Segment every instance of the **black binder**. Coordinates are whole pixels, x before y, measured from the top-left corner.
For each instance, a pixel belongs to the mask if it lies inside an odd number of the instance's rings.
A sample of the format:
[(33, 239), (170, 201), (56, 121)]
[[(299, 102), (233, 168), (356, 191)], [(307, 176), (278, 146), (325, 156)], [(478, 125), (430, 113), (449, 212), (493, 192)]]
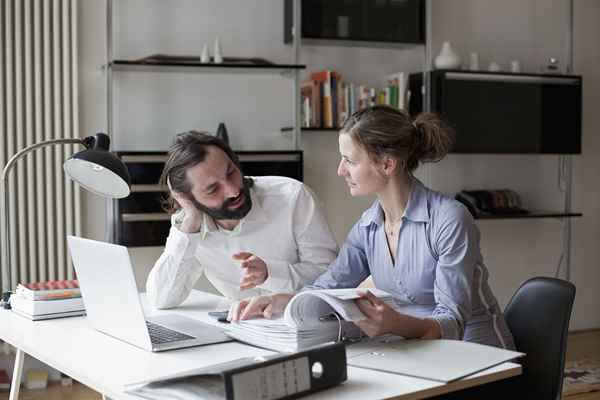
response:
[(142, 382), (126, 386), (126, 392), (147, 399), (156, 399), (169, 397), (165, 393), (176, 391), (181, 388), (181, 396), (185, 398), (187, 393), (191, 399), (193, 393), (197, 393), (207, 387), (217, 388), (219, 397), (228, 400), (241, 400), (260, 399), (264, 400), (293, 399), (340, 384), (347, 379), (347, 368), (345, 347), (342, 342), (314, 347), (297, 353), (272, 355), (263, 357), (247, 357), (186, 372), (157, 380)]

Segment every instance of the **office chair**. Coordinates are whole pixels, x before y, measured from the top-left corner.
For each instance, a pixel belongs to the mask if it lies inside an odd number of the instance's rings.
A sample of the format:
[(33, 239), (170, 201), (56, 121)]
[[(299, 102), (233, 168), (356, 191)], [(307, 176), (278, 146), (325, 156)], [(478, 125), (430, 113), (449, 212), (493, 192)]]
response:
[(563, 280), (545, 277), (535, 277), (523, 283), (513, 296), (504, 312), (507, 323), (512, 333), (517, 351), (527, 353), (522, 360), (523, 374), (515, 380), (519, 391), (513, 392), (523, 398), (533, 398), (541, 400), (553, 400), (560, 399), (562, 389), (565, 357), (569, 323), (576, 290), (575, 286), (571, 283)]

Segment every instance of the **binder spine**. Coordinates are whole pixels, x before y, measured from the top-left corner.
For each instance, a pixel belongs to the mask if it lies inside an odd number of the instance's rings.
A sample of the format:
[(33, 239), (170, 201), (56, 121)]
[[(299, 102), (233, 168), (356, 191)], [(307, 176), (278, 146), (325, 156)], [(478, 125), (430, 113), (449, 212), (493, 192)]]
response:
[(259, 399), (263, 400), (294, 399), (307, 394), (326, 389), (344, 382), (347, 378), (347, 363), (344, 343), (336, 343), (328, 345), (315, 347), (301, 352), (279, 357), (257, 364), (246, 366), (223, 372), (226, 400), (242, 400)]

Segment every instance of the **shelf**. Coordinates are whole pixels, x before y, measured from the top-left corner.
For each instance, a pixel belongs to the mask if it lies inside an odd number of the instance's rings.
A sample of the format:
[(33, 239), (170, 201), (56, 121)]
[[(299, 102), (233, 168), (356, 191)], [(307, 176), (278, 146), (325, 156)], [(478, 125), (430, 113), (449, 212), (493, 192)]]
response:
[(568, 212), (570, 213), (555, 211), (546, 211), (539, 210), (535, 211), (531, 211), (525, 214), (510, 214), (492, 215), (478, 216), (474, 219), (486, 220), (493, 219), (521, 219), (544, 218), (565, 218), (582, 217), (584, 214), (577, 212)]
[[(300, 129), (302, 130), (300, 131), (305, 131), (309, 132), (314, 131), (335, 131), (337, 132), (342, 128), (338, 127), (329, 128), (327, 127), (305, 127)], [(280, 129), (283, 132), (289, 131), (293, 130), (293, 127), (284, 127)]]
[(306, 68), (306, 65), (294, 64), (259, 64), (237, 63), (223, 63), (219, 64), (194, 62), (154, 62), (150, 63), (137, 60), (113, 60), (113, 62), (109, 63), (109, 67), (114, 71), (127, 71), (166, 72), (173, 71), (180, 72), (184, 70), (208, 73), (208, 72), (217, 73), (278, 73), (294, 70), (301, 70)]

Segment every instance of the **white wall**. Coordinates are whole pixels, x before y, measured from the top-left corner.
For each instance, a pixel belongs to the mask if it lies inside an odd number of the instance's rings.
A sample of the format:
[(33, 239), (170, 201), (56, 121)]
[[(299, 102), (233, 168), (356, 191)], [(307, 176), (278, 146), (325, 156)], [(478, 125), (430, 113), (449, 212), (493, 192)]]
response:
[[(156, 150), (166, 148), (175, 133), (194, 128), (214, 130), (221, 120), (227, 123), (234, 148), (242, 150), (255, 149), (291, 148), (291, 141), (279, 134), (279, 128), (291, 122), (291, 81), (277, 76), (213, 75), (158, 73), (119, 73), (117, 80), (115, 123), (118, 149)], [(199, 53), (205, 42), (211, 43), (218, 34), (225, 55), (263, 57), (276, 62), (291, 62), (293, 51), (282, 42), (283, 2), (271, 0), (121, 0), (113, 2), (117, 10), (115, 58), (135, 58), (154, 53), (185, 54)], [(450, 40), (465, 60), (471, 50), (479, 53), (481, 66), (493, 59), (506, 69), (511, 59), (519, 59), (524, 71), (538, 71), (550, 56), (565, 61), (566, 0), (495, 1), (491, 0), (433, 1), (433, 46), (435, 55), (444, 40)], [(593, 104), (599, 93), (597, 64), (600, 60), (595, 42), (599, 32), (595, 22), (600, 12), (600, 4), (592, 0), (576, 0), (575, 71), (584, 74), (584, 154), (575, 158), (574, 208), (583, 211), (584, 217), (573, 222), (573, 276), (578, 292), (572, 329), (600, 327), (599, 296), (596, 285), (600, 282), (595, 239), (600, 226), (598, 205), (600, 191), (594, 183), (600, 163), (595, 155), (600, 149), (600, 144), (593, 134), (598, 125)], [(562, 195), (557, 186), (558, 159), (552, 156), (523, 156), (451, 155), (438, 165), (426, 166), (418, 171), (418, 177), (437, 190), (453, 192), (466, 188), (513, 188), (523, 195), (525, 206), (535, 208), (561, 208)], [(561, 222), (556, 220), (479, 221), (484, 256), (492, 277), (491, 284), (503, 305), (523, 280), (536, 275), (554, 275), (561, 251)], [(343, 182), (336, 176), (338, 135), (334, 132), (312, 132), (303, 134), (302, 147), (305, 152), (305, 179), (322, 201), (332, 227), (339, 242), (372, 199), (351, 199)], [(397, 71), (417, 71), (423, 67), (423, 47), (386, 49), (304, 46), (301, 60), (310, 70), (333, 68), (340, 71), (348, 81), (380, 86), (383, 75)], [(86, 134), (105, 127), (105, 104), (103, 76), (99, 69), (104, 60), (104, 3), (88, 0), (80, 3), (82, 132)], [(86, 231), (89, 236), (103, 238), (105, 230), (103, 202), (88, 197), (86, 213)], [(140, 284), (161, 249), (132, 249)]]

